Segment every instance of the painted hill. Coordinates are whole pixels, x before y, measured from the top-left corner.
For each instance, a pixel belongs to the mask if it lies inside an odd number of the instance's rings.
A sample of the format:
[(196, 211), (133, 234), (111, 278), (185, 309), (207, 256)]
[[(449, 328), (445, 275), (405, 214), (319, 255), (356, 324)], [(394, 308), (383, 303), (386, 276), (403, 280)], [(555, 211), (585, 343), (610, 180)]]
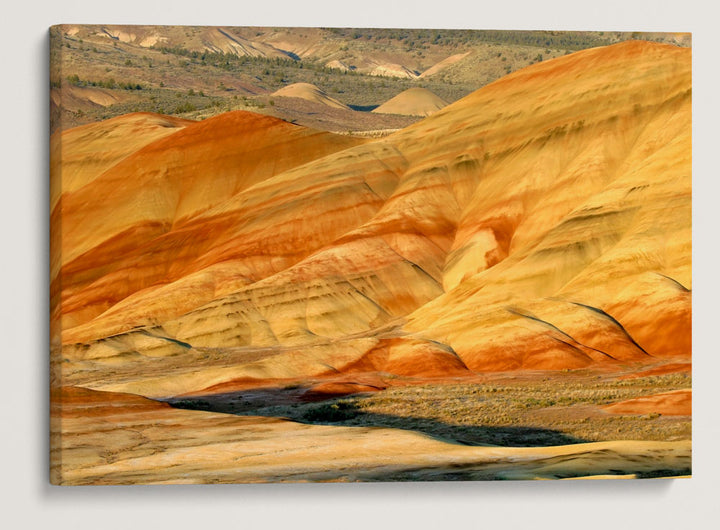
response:
[[(83, 186), (70, 174), (68, 188), (52, 212), (52, 220), (61, 230), (54, 233), (56, 253), (51, 260), (52, 292), (64, 300), (58, 307), (66, 329), (91, 319), (137, 291), (160, 286), (202, 268), (201, 264), (192, 265), (208, 244), (225, 257), (218, 261), (230, 259), (232, 251), (222, 249), (235, 237), (222, 214), (196, 222), (192, 228), (187, 225), (192, 219), (267, 178), (327, 154), (364, 142), (358, 139), (333, 135), (294, 125), (275, 118), (239, 111), (169, 130), (173, 133), (148, 143), (149, 135), (139, 135), (125, 145), (139, 147), (131, 155), (121, 151), (122, 157), (116, 155), (112, 132), (114, 128), (134, 128), (137, 124), (137, 114), (63, 133), (62, 150), (70, 155), (66, 167), (81, 175)], [(187, 293), (179, 297), (194, 307), (199, 301)], [(96, 144), (97, 137), (111, 140), (101, 143), (107, 151), (103, 152)], [(173, 119), (153, 117), (163, 123), (173, 125)], [(89, 149), (93, 149), (94, 157), (81, 157)], [(243, 283), (242, 275), (234, 274), (234, 281)], [(206, 230), (214, 230), (212, 239), (208, 240)], [(273, 267), (271, 258), (262, 268)], [(75, 163), (75, 152), (84, 162)], [(107, 159), (117, 163), (108, 168)], [(214, 296), (212, 286), (209, 294), (195, 296)], [(178, 311), (184, 306), (173, 303)], [(205, 287), (209, 277), (205, 271)]]
[(378, 113), (407, 115), (416, 116), (428, 116), (448, 105), (445, 101), (427, 89), (415, 87), (404, 91), (378, 107), (371, 112)]
[(55, 207), (61, 193), (68, 193), (81, 188), (126, 157), (153, 141), (173, 133), (194, 122), (177, 118), (149, 113), (135, 113), (53, 134), (50, 140), (51, 157), (51, 210)]
[(575, 368), (600, 364), (690, 356), (691, 282), (691, 50), (637, 41), (583, 51), (517, 71), (384, 140), (360, 143), (248, 115), (223, 116), (193, 125), (144, 147), (63, 200), (63, 266), (58, 275), (64, 317), (62, 379), (68, 384), (161, 397), (226, 385), (259, 385), (310, 377), (331, 377), (360, 385), (368, 374), (387, 373), (411, 377), (447, 377), (491, 370)]
[[(409, 148), (417, 138), (431, 133), (447, 148), (471, 134), (475, 136), (478, 161), (461, 160), (481, 182), (466, 203), (459, 203), (461, 215), (443, 265), (444, 294), (411, 314), (407, 329), (451, 346), (470, 369), (553, 368), (583, 366), (598, 360), (621, 360), (657, 356), (690, 356), (691, 324), (691, 108), (690, 52), (670, 46), (630, 42), (599, 49), (588, 50), (519, 71), (456, 103), (427, 124), (422, 122), (403, 131)], [(502, 100), (500, 113), (480, 112), (489, 121), (470, 126), (473, 132), (457, 127), (457, 116), (467, 116)], [(632, 98), (633, 87), (647, 91), (641, 101)], [(523, 124), (513, 133), (513, 123)]]
[(348, 106), (331, 97), (325, 92), (314, 85), (309, 83), (296, 83), (286, 86), (274, 92), (273, 95), (283, 97), (299, 98), (318, 103), (331, 107), (346, 110), (351, 110)]

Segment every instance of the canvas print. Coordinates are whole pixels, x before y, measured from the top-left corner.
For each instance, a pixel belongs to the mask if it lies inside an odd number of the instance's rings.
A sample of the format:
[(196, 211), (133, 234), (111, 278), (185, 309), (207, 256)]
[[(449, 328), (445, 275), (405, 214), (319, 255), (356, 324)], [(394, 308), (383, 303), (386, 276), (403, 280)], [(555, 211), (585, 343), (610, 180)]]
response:
[(689, 477), (691, 473), (691, 205), (691, 34), (677, 33), (395, 29), (68, 25), (50, 28), (51, 438), (50, 481), (58, 485), (485, 480)]

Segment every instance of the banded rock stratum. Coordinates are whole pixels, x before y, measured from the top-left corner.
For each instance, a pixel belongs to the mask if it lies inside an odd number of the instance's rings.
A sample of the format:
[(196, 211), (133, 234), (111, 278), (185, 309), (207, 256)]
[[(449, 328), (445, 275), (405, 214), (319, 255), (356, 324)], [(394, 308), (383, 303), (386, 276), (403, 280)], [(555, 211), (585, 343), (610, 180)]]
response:
[[(602, 364), (691, 357), (691, 50), (660, 44), (631, 41), (579, 52), (516, 71), (392, 135), (373, 141), (311, 130), (270, 117), (238, 111), (195, 123), (151, 115), (131, 115), (65, 132), (52, 141), (73, 166), (54, 169), (53, 218), (61, 228), (53, 234), (52, 278), (54, 383), (162, 398), (218, 386), (259, 385), (270, 381), (343, 376), (350, 383), (374, 373), (443, 378), (484, 371), (575, 368)], [(84, 166), (83, 150), (114, 127), (136, 127), (147, 122), (127, 143), (109, 144)]]

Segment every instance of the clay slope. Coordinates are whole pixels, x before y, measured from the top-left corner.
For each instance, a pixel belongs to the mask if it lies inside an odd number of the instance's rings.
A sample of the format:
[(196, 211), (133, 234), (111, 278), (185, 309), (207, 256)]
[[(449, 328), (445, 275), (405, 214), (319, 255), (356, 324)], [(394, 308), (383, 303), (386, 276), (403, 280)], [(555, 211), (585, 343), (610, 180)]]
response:
[(384, 63), (378, 64), (369, 72), (371, 76), (392, 77), (414, 79), (418, 77), (418, 74), (403, 65), (394, 63)]
[(202, 43), (204, 48), (209, 51), (219, 53), (225, 53), (239, 56), (288, 58), (290, 55), (286, 52), (264, 43), (254, 42), (236, 35), (234, 35), (222, 28), (208, 28), (202, 35)]
[[(690, 356), (691, 343), (691, 92), (690, 51), (640, 42), (629, 42), (605, 48), (589, 50), (520, 71), (468, 97), (429, 120), (409, 128), (403, 135), (410, 148), (415, 137), (433, 133), (439, 141), (438, 150), (474, 135), (483, 162), (476, 162), (479, 183), (464, 209), (442, 272), (445, 294), (412, 314), (406, 329), (452, 346), (470, 369), (558, 368), (583, 366), (595, 361), (641, 359), (646, 356)], [(485, 119), (459, 124), (456, 116), (472, 114), (478, 108)]]
[(277, 96), (295, 98), (299, 98), (318, 103), (331, 107), (341, 109), (350, 110), (348, 106), (331, 97), (325, 92), (320, 89), (316, 86), (309, 83), (296, 83), (286, 86), (274, 92), (272, 95)]
[(54, 208), (61, 194), (74, 191), (84, 186), (126, 157), (153, 141), (174, 133), (193, 122), (188, 120), (149, 113), (135, 113), (53, 134), (50, 139), (51, 181), (51, 210)]
[[(56, 308), (63, 317), (63, 330), (86, 322), (133, 293), (180, 279), (206, 266), (195, 261), (206, 249), (206, 245), (215, 245), (215, 252), (223, 254), (222, 246), (235, 236), (229, 230), (234, 219), (224, 219), (221, 212), (191, 223), (192, 218), (265, 179), (324, 155), (363, 142), (357, 139), (323, 133), (291, 124), (275, 118), (244, 112), (233, 112), (187, 126), (169, 135), (147, 144), (117, 162), (111, 124), (105, 123), (69, 131), (63, 137), (72, 139), (70, 153), (79, 153), (80, 160), (62, 158), (63, 189), (68, 188), (53, 211), (55, 260), (52, 264), (52, 294), (62, 297), (62, 304)], [(196, 299), (185, 294), (182, 308), (195, 307)], [(126, 129), (139, 118), (128, 116), (118, 120)], [(233, 272), (230, 276), (234, 285), (247, 280), (241, 273)], [(125, 147), (132, 150), (140, 137), (130, 134)], [(96, 152), (98, 163), (82, 154), (88, 150)], [(155, 116), (159, 123), (173, 123), (172, 119)], [(259, 270), (274, 269), (270, 259)], [(68, 168), (83, 177), (74, 178)]]
[[(143, 164), (126, 161), (96, 180), (119, 190), (112, 203), (88, 210), (92, 195), (76, 193), (68, 216), (66, 277), (77, 274), (72, 295), (63, 301), (63, 311), (72, 314), (77, 326), (64, 326), (67, 383), (158, 396), (174, 395), (228, 382), (376, 372), (437, 378), (484, 370), (577, 368), (595, 363), (645, 361), (660, 356), (689, 358), (691, 301), (691, 63), (689, 50), (637, 41), (588, 50), (529, 67), (480, 90), (388, 138), (350, 148), (293, 168), (282, 168), (277, 146), (248, 159), (245, 171), (257, 176), (239, 182), (231, 177), (179, 188), (186, 165), (202, 175), (215, 148), (190, 161), (182, 140), (197, 127), (218, 142), (228, 135), (217, 131), (227, 116), (189, 127), (138, 152)], [(81, 314), (90, 294), (100, 301), (122, 283), (121, 293), (107, 303), (104, 313)], [(122, 191), (128, 176), (144, 184), (123, 200)], [(168, 162), (170, 155), (188, 157), (182, 166)], [(130, 247), (135, 261), (117, 260)], [(274, 176), (258, 169), (272, 162)], [(293, 131), (278, 125), (286, 142)], [(87, 218), (94, 218), (93, 229), (81, 227)]]
[(436, 112), (447, 105), (447, 103), (429, 90), (421, 88), (411, 88), (402, 92), (389, 100), (372, 111), (376, 113), (397, 114), (415, 116), (428, 116)]
[(223, 27), (171, 26), (113, 25), (91, 26), (84, 25), (79, 26), (65, 25), (63, 29), (68, 35), (75, 36), (105, 37), (112, 40), (145, 48), (158, 47), (180, 47), (195, 51), (205, 51), (230, 54), (239, 56), (288, 58), (290, 54), (271, 45), (242, 37)]
[(469, 55), (470, 52), (464, 52), (466, 53), (455, 54), (437, 63), (431, 67), (421, 73), (419, 77), (424, 78), (430, 77), (438, 73), (448, 67), (460, 61)]

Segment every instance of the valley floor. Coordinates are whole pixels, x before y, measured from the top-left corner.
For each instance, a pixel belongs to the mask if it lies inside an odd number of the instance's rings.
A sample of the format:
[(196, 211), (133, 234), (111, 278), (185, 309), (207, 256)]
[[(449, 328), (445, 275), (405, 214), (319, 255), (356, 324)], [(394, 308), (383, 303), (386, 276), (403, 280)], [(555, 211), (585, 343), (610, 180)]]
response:
[[(394, 381), (386, 390), (336, 397), (306, 392), (301, 384), (174, 399), (174, 406), (134, 395), (65, 387), (54, 393), (52, 419), (56, 436), (52, 482), (64, 484), (236, 483), (243, 482), (487, 480), (589, 478), (638, 478), (684, 476), (691, 474), (690, 364), (665, 364), (643, 374), (578, 371), (556, 374), (542, 373), (498, 374), (459, 381)], [(648, 413), (642, 406), (649, 402), (657, 412)], [(339, 388), (336, 382), (324, 388)]]

